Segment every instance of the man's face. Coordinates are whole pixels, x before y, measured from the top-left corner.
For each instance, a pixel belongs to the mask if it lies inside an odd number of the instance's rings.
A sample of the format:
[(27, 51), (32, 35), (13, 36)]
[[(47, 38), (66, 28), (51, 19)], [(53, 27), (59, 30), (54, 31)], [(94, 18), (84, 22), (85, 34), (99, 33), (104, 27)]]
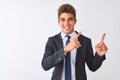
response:
[(62, 13), (59, 18), (58, 23), (60, 25), (61, 29), (65, 34), (69, 34), (73, 32), (74, 30), (74, 25), (76, 24), (76, 20), (72, 14), (70, 13)]

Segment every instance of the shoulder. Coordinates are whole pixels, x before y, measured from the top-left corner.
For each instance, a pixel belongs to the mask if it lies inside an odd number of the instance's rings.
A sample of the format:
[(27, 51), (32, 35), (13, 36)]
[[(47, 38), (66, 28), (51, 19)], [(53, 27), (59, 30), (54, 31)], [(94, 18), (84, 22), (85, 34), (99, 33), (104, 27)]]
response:
[(48, 41), (47, 42), (48, 44), (53, 46), (54, 45), (60, 45), (58, 44), (62, 43), (61, 33), (59, 33), (50, 37), (48, 37)]
[(49, 37), (47, 38), (49, 39), (56, 39), (61, 37), (61, 33), (59, 33), (54, 35)]
[(88, 37), (82, 34), (81, 34), (78, 39), (80, 42), (87, 43), (91, 42), (91, 38)]
[(56, 34), (52, 36), (48, 37), (48, 42), (50, 43), (54, 43), (62, 40), (61, 35), (61, 33), (57, 33), (59, 34)]
[(81, 33), (80, 37), (87, 40), (91, 40), (91, 38), (86, 36), (82, 34)]

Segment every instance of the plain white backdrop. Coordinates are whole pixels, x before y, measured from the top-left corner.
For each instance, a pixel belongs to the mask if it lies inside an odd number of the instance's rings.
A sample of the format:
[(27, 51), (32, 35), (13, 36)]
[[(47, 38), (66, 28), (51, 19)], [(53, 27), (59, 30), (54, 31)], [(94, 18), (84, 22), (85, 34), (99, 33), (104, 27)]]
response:
[(69, 3), (73, 5), (76, 9), (77, 13), (77, 23), (75, 27), (75, 30), (80, 31), (86, 36), (87, 36), (92, 39), (93, 47), (93, 48), (95, 52), (94, 46), (99, 42), (101, 37), (103, 33), (106, 33), (105, 43), (106, 43), (109, 49), (109, 50), (106, 55), (106, 59), (103, 63), (100, 69), (95, 72), (92, 72), (86, 67), (87, 72), (88, 80), (119, 80), (120, 68), (120, 63), (119, 65), (120, 57), (119, 51), (120, 52), (119, 46), (120, 44), (120, 36), (119, 38), (120, 30), (119, 31), (120, 23), (120, 1), (118, 0), (0, 0), (0, 80), (50, 80), (52, 72), (53, 69), (52, 69), (48, 71), (44, 71), (41, 66), (41, 62), (44, 52), (44, 48), (48, 37), (52, 36), (55, 34), (60, 32), (60, 29), (57, 22), (57, 10), (60, 5), (64, 3)]

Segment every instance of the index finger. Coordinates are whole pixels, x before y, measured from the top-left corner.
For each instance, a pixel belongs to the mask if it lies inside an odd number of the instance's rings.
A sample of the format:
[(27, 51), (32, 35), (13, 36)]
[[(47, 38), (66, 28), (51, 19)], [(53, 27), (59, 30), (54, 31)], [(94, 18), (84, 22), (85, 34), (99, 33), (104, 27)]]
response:
[(81, 34), (81, 33), (80, 31), (77, 35), (76, 34), (74, 38), (77, 39), (78, 39), (78, 38)]
[(104, 42), (104, 40), (106, 35), (105, 32), (102, 36), (101, 41), (99, 42)]

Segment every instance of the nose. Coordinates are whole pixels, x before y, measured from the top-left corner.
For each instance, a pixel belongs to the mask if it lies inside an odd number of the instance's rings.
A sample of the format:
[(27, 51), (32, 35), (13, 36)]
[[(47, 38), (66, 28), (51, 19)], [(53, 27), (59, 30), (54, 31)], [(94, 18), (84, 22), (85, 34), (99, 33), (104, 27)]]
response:
[(65, 20), (64, 22), (64, 26), (65, 24), (66, 26), (69, 24), (68, 20)]

